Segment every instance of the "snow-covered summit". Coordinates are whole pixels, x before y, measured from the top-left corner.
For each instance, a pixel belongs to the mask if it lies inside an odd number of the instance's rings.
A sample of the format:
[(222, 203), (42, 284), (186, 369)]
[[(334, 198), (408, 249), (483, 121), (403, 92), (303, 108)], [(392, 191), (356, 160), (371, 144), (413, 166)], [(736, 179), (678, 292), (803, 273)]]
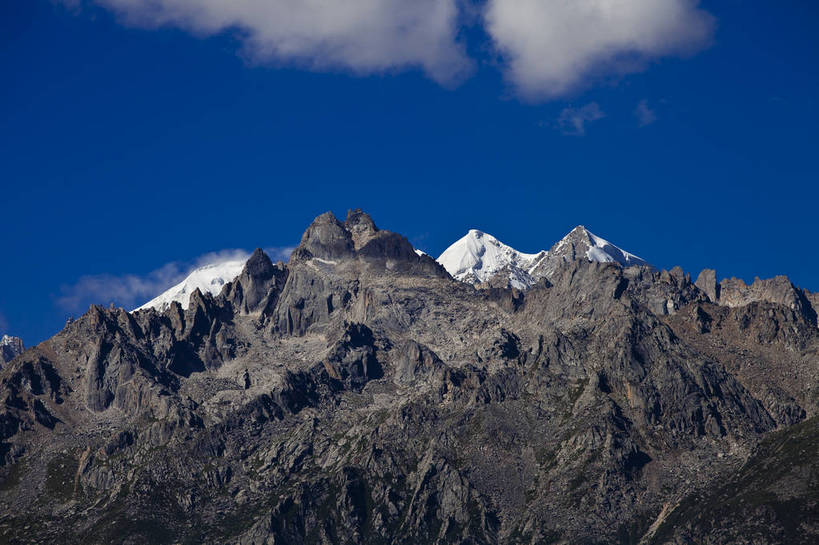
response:
[(648, 262), (637, 256), (618, 247), (606, 240), (593, 234), (582, 225), (576, 227), (563, 238), (550, 248), (548, 256), (537, 265), (530, 273), (536, 278), (550, 277), (553, 273), (562, 263), (585, 258), (592, 262), (609, 263), (616, 263), (624, 267), (635, 266), (651, 266)]
[(183, 308), (187, 308), (191, 294), (198, 288), (203, 293), (218, 295), (224, 285), (236, 279), (241, 273), (247, 259), (225, 261), (206, 265), (194, 270), (182, 281), (135, 310), (141, 310), (152, 308), (162, 311), (166, 310), (173, 301), (179, 302)]
[(505, 269), (509, 269), (509, 283), (520, 290), (531, 286), (533, 282), (528, 272), (548, 253), (544, 251), (531, 254), (521, 252), (501, 242), (493, 236), (473, 228), (463, 237), (454, 243), (441, 254), (437, 261), (456, 279), (470, 283), (486, 282)]
[[(636, 265), (650, 266), (646, 261), (629, 252), (623, 250), (604, 239), (593, 234), (582, 226), (578, 226), (548, 250), (530, 254), (521, 252), (501, 242), (489, 234), (473, 229), (442, 253), (437, 261), (456, 279), (473, 284), (490, 281), (498, 274), (508, 275), (507, 285), (520, 289), (528, 289), (540, 278), (549, 277), (561, 263), (584, 258), (594, 262), (613, 262), (625, 267)], [(506, 282), (506, 278), (501, 278), (502, 282)]]
[[(558, 243), (561, 247), (571, 244), (579, 244), (581, 249), (585, 247), (585, 255), (590, 261), (599, 262), (615, 262), (625, 267), (634, 266), (649, 266), (648, 262), (637, 256), (618, 247), (606, 240), (595, 235), (582, 226), (578, 226)], [(554, 255), (559, 253), (559, 249), (557, 248), (549, 253)]]

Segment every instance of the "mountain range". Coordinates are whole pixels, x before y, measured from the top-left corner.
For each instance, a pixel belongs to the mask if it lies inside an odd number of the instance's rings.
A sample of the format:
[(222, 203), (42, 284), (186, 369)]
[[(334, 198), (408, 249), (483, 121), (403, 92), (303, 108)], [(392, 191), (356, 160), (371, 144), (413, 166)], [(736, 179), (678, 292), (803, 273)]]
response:
[[(616, 263), (622, 266), (650, 266), (647, 262), (591, 233), (584, 226), (578, 226), (547, 251), (543, 250), (533, 254), (526, 254), (504, 244), (489, 234), (473, 229), (446, 249), (437, 260), (453, 278), (472, 284), (488, 283), (498, 287), (511, 287), (523, 290), (531, 288), (539, 279), (548, 277), (560, 263), (573, 261), (583, 256), (590, 261), (602, 263)], [(191, 293), (196, 289), (217, 296), (224, 285), (238, 277), (245, 261), (235, 259), (208, 264), (192, 271), (185, 279), (137, 309), (156, 308), (160, 310), (166, 310), (172, 301), (176, 301), (186, 307)]]
[(547, 251), (523, 255), (480, 231), (471, 231), (436, 260), (416, 250), (402, 235), (379, 229), (369, 215), (354, 209), (343, 222), (327, 212), (312, 221), (287, 263), (276, 263), (257, 249), (234, 276), (230, 270), (180, 286), (159, 302), (134, 311), (94, 306), (50, 339), (18, 355), (0, 370), (0, 543), (457, 544), (747, 544), (816, 544), (819, 477), (815, 456), (819, 449), (819, 296), (780, 277), (747, 284), (737, 279), (717, 281), (714, 270), (704, 270), (694, 279), (680, 268), (660, 270), (579, 227)]

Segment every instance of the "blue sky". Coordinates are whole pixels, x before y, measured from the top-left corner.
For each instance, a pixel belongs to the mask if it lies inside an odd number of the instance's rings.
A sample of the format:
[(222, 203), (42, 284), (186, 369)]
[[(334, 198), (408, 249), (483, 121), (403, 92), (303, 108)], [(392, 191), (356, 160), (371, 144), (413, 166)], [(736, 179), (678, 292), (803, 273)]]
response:
[[(294, 13), (292, 1), (272, 0), (270, 12), (201, 10), (201, 0), (177, 1), (178, 11), (147, 12), (134, 0), (71, 1), (32, 0), (0, 3), (0, 194), (3, 243), (0, 277), (0, 333), (18, 334), (30, 345), (58, 332), (68, 315), (80, 315), (91, 302), (128, 304), (140, 296), (127, 287), (167, 284), (212, 252), (260, 247), (276, 249), (295, 245), (313, 217), (329, 209), (342, 217), (348, 208), (363, 207), (381, 227), (405, 234), (417, 247), (436, 255), (471, 228), (483, 229), (524, 252), (547, 248), (578, 223), (663, 268), (679, 265), (694, 275), (705, 266), (716, 268), (720, 277), (788, 274), (796, 284), (818, 291), (819, 137), (819, 5), (813, 2), (711, 1), (635, 0), (633, 12), (609, 15), (564, 13), (554, 0), (418, 1), (424, 12), (406, 13), (397, 0), (350, 0), (344, 13)], [(239, 0), (218, 6), (260, 5)]]

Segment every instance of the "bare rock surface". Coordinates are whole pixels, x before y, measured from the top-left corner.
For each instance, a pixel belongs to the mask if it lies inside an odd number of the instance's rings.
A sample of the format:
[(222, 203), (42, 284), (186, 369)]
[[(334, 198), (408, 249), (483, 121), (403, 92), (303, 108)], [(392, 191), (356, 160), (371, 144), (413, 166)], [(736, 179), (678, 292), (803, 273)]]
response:
[(4, 335), (0, 340), (0, 366), (10, 361), (14, 358), (23, 353), (25, 349), (22, 339), (12, 336)]

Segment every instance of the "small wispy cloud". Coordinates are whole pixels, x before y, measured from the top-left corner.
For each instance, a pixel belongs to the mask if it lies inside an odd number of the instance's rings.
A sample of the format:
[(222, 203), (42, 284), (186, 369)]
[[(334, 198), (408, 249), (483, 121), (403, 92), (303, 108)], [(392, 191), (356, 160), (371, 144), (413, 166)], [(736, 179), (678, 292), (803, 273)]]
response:
[(643, 99), (638, 104), (634, 111), (634, 114), (637, 119), (639, 127), (644, 127), (654, 123), (657, 119), (657, 112), (649, 106), (647, 100)]
[(563, 109), (558, 119), (558, 125), (564, 134), (576, 136), (582, 136), (586, 134), (586, 125), (591, 122), (604, 118), (605, 114), (595, 101), (579, 108), (569, 107)]
[[(241, 249), (229, 249), (203, 255), (189, 262), (174, 262), (168, 263), (144, 275), (129, 274), (121, 275), (102, 274), (86, 275), (79, 278), (75, 283), (61, 286), (59, 295), (56, 299), (56, 305), (66, 312), (75, 313), (83, 312), (92, 304), (113, 305), (128, 309), (135, 308), (182, 281), (194, 270), (205, 265), (240, 260), (246, 260), (250, 253)], [(293, 249), (292, 247), (272, 247), (264, 249), (274, 262), (280, 260), (286, 261)]]

